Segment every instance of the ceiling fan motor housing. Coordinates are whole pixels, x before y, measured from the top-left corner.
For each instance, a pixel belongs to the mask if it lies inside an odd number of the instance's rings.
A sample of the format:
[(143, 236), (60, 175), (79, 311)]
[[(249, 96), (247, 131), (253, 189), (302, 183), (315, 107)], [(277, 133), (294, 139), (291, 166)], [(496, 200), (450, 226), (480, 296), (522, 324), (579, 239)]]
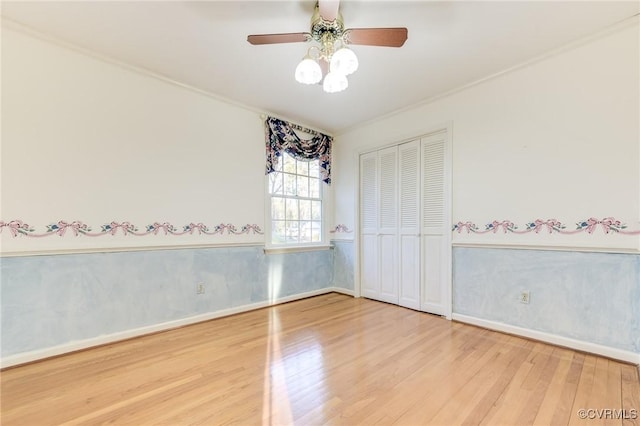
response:
[(344, 26), (343, 19), (339, 11), (334, 21), (325, 21), (320, 14), (318, 6), (316, 5), (311, 21), (311, 35), (313, 39), (321, 43), (328, 38), (332, 40), (340, 39), (344, 33)]

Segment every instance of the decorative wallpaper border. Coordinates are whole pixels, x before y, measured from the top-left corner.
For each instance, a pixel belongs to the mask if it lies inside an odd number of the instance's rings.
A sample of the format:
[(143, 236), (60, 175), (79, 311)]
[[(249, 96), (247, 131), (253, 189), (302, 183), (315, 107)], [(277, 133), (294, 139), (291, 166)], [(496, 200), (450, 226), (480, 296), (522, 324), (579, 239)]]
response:
[[(250, 224), (242, 225), (239, 230), (235, 225), (221, 223), (210, 228), (202, 223), (190, 223), (181, 227), (181, 230), (168, 222), (155, 222), (144, 227), (143, 231), (139, 230), (137, 226), (129, 222), (118, 222), (114, 221), (102, 225), (99, 231), (93, 232), (90, 226), (80, 221), (67, 222), (62, 220), (47, 225), (45, 231), (38, 233), (33, 227), (21, 220), (13, 220), (8, 222), (0, 221), (0, 234), (6, 228), (13, 237), (24, 236), (34, 238), (48, 237), (54, 235), (62, 236), (66, 235), (96, 237), (107, 235), (114, 236), (118, 234), (138, 236), (156, 235), (160, 234), (177, 236), (189, 234), (208, 235), (220, 235), (265, 234), (258, 224)], [(593, 234), (597, 229), (601, 229), (606, 234), (615, 233), (625, 235), (640, 235), (640, 230), (628, 230), (627, 225), (612, 217), (602, 219), (592, 218), (576, 222), (576, 230), (567, 230), (565, 224), (555, 219), (542, 220), (538, 219), (528, 223), (521, 229), (510, 220), (499, 221), (495, 220), (486, 224), (484, 230), (479, 229), (475, 223), (468, 221), (464, 222), (460, 221), (453, 225), (451, 232), (480, 234), (497, 233), (502, 230), (503, 233), (521, 234), (546, 232), (550, 234), (554, 233), (568, 235), (583, 233)], [(345, 224), (337, 224), (329, 233), (354, 233)]]
[(583, 233), (593, 234), (599, 227), (606, 234), (640, 235), (640, 230), (627, 230), (627, 225), (612, 217), (602, 219), (592, 218), (576, 222), (576, 229), (572, 230), (567, 230), (566, 225), (555, 219), (541, 220), (543, 219), (537, 219), (526, 224), (524, 229), (518, 231), (518, 226), (511, 221), (507, 220), (500, 221), (495, 220), (485, 225), (485, 230), (480, 230), (476, 224), (472, 222), (458, 222), (452, 226), (452, 231), (460, 233), (466, 229), (467, 234), (472, 233), (476, 234), (497, 233), (501, 230), (505, 233), (521, 234), (546, 232), (550, 234), (554, 233), (568, 235)]
[(139, 231), (137, 226), (129, 222), (112, 222), (102, 225), (99, 231), (93, 232), (90, 226), (80, 221), (67, 222), (62, 220), (46, 225), (46, 231), (39, 233), (32, 227), (21, 220), (13, 220), (9, 222), (0, 221), (0, 234), (6, 228), (13, 237), (23, 236), (35, 238), (47, 237), (53, 235), (57, 235), (61, 237), (66, 235), (96, 237), (107, 235), (114, 236), (118, 234), (138, 236), (156, 235), (160, 234), (177, 236), (196, 233), (200, 235), (221, 235), (263, 234), (262, 228), (255, 224), (246, 224), (238, 228), (232, 224), (221, 223), (210, 228), (202, 223), (189, 223), (180, 230), (168, 222), (161, 223), (157, 222), (146, 226), (143, 231)]

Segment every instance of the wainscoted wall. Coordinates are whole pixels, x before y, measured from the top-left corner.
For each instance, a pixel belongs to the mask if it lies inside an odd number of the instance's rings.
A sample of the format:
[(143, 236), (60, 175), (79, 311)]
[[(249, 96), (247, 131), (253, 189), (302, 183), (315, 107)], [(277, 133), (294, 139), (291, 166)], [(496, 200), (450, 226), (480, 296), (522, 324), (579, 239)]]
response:
[[(454, 247), (453, 253), (453, 313), (524, 328), (640, 354), (640, 255), (604, 253)], [(530, 291), (530, 304), (519, 303), (519, 293), (524, 290)]]
[[(330, 288), (333, 276), (333, 250), (264, 255), (262, 246), (245, 247), (163, 250), (128, 252), (6, 257), (0, 259), (1, 293), (2, 358), (45, 349), (74, 342), (151, 326), (206, 314), (263, 304), (293, 296)], [(204, 284), (204, 294), (196, 294), (198, 283)]]
[(352, 240), (333, 240), (332, 244), (334, 248), (334, 269), (333, 286), (354, 292), (355, 288), (354, 276), (355, 266), (355, 261), (354, 244)]

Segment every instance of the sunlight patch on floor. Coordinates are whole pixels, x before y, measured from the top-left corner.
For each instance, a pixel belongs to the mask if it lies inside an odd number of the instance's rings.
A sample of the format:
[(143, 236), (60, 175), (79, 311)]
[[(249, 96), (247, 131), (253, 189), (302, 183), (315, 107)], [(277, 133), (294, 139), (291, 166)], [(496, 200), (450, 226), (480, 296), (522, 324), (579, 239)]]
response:
[(264, 373), (262, 423), (263, 426), (294, 424), (292, 415), (285, 368), (282, 355), (279, 334), (281, 329), (279, 316), (277, 310), (271, 310), (269, 314), (269, 327), (268, 331), (265, 368)]

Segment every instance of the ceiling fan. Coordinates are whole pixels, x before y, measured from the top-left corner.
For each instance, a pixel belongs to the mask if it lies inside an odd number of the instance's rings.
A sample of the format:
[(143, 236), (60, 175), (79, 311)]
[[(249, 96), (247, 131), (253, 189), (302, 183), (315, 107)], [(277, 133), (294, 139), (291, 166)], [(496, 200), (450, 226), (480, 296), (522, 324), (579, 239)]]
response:
[(323, 87), (326, 92), (332, 93), (346, 89), (348, 82), (346, 76), (356, 71), (358, 67), (357, 57), (347, 45), (361, 45), (395, 47), (401, 47), (408, 38), (408, 29), (403, 27), (389, 28), (351, 28), (345, 29), (342, 17), (339, 11), (339, 0), (318, 0), (311, 19), (311, 32), (268, 34), (249, 35), (246, 40), (253, 45), (305, 42), (317, 42), (319, 46), (314, 45), (308, 49), (307, 54), (296, 68), (295, 76), (297, 81), (304, 84), (315, 84), (320, 82), (324, 75)]

